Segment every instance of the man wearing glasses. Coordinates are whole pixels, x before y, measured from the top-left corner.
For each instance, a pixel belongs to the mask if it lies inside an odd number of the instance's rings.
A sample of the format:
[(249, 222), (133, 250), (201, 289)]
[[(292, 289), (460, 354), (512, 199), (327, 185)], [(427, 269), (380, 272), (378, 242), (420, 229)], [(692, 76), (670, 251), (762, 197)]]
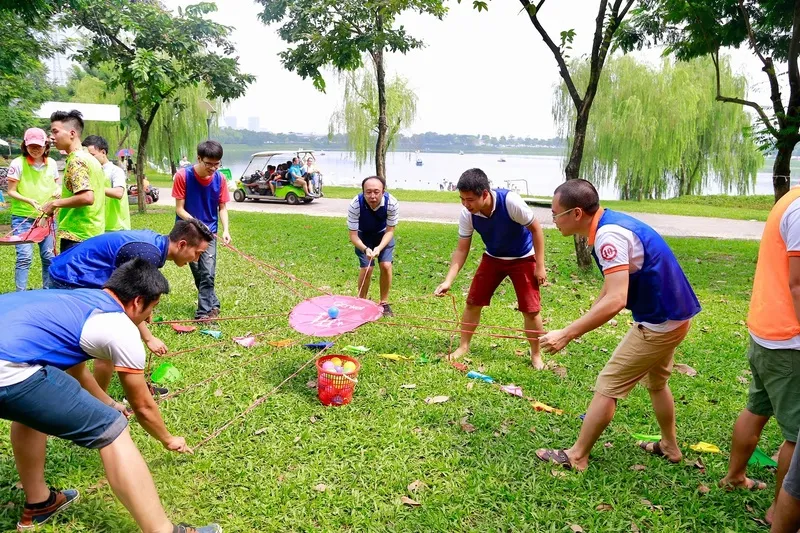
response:
[[(172, 196), (176, 199), (176, 220), (180, 219), (189, 220), (196, 219), (203, 223), (214, 233), (218, 233), (218, 224), (221, 223), (222, 229), (221, 237), (225, 245), (231, 242), (227, 208), (229, 197), (226, 180), (219, 171), (224, 150), (219, 142), (208, 140), (199, 144), (197, 148), (197, 163), (178, 170), (173, 180)], [(220, 315), (220, 302), (215, 292), (215, 281), (217, 242), (215, 238), (197, 261), (189, 264), (199, 293), (195, 319), (213, 319)]]
[(647, 452), (664, 457), (672, 463), (680, 463), (682, 456), (676, 437), (674, 399), (667, 383), (673, 367), (674, 351), (689, 332), (691, 318), (701, 311), (699, 303), (677, 260), (663, 238), (651, 228), (635, 218), (600, 207), (598, 194), (594, 186), (586, 180), (574, 179), (561, 184), (555, 191), (552, 205), (554, 222), (561, 233), (566, 236), (578, 234), (587, 237), (597, 264), (603, 273), (605, 281), (599, 296), (586, 314), (560, 330), (551, 331), (540, 338), (541, 350), (553, 354), (566, 347), (571, 341), (605, 324), (626, 307), (632, 312), (634, 323), (598, 377), (593, 398), (585, 416), (577, 442), (569, 449), (541, 449), (536, 452), (538, 459), (581, 471), (587, 469), (590, 450), (613, 418), (618, 399), (625, 398), (639, 381), (647, 388), (660, 429), (661, 439), (657, 442), (640, 442), (639, 446)]

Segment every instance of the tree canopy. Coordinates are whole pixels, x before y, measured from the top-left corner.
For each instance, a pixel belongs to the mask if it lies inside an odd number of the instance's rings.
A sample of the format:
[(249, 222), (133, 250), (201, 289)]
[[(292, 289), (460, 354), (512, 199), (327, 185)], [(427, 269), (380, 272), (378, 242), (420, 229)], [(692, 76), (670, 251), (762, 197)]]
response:
[[(609, 60), (600, 80), (602, 88), (595, 101), (592, 120), (587, 131), (584, 176), (596, 183), (613, 183), (622, 199), (660, 198), (674, 195), (699, 194), (712, 183), (726, 192), (748, 193), (764, 160), (750, 133), (751, 120), (741, 107), (725, 105), (715, 99), (714, 63), (707, 58), (677, 63), (666, 58), (657, 69), (626, 56)], [(553, 109), (555, 118), (562, 133), (571, 137), (575, 111), (564, 84), (556, 89)], [(728, 59), (723, 57), (721, 63), (721, 82), (726, 93), (741, 96), (746, 92), (745, 76), (732, 74)], [(585, 84), (590, 72), (586, 61), (574, 61), (573, 76), (579, 85)]]

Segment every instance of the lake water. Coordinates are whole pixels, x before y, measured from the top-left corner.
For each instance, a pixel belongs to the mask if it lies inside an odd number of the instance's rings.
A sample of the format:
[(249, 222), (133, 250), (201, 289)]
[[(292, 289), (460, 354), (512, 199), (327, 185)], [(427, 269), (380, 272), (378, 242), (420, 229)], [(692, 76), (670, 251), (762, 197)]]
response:
[[(387, 154), (387, 181), (390, 189), (439, 190), (440, 184), (448, 182), (456, 183), (462, 172), (470, 168), (480, 168), (486, 172), (495, 187), (516, 187), (521, 193), (533, 196), (551, 196), (553, 191), (563, 180), (562, 158), (557, 156), (480, 154), (470, 153), (462, 155), (450, 153), (419, 153), (423, 166), (416, 166), (417, 153), (409, 152), (396, 152)], [(317, 164), (323, 173), (325, 185), (359, 186), (363, 178), (374, 174), (374, 164), (368, 164), (359, 169), (349, 152), (329, 151), (324, 154), (316, 152)], [(249, 156), (245, 154), (232, 154), (224, 158), (224, 165), (231, 169), (234, 178), (239, 178), (249, 162)], [(754, 194), (773, 194), (771, 173), (758, 173)], [(602, 199), (617, 199), (617, 194), (613, 187), (605, 186), (599, 190)], [(719, 194), (719, 190), (715, 187), (703, 192), (707, 194)], [(287, 159), (279, 158), (284, 161), (292, 156), (287, 152)], [(505, 158), (506, 162), (499, 162), (499, 158)]]

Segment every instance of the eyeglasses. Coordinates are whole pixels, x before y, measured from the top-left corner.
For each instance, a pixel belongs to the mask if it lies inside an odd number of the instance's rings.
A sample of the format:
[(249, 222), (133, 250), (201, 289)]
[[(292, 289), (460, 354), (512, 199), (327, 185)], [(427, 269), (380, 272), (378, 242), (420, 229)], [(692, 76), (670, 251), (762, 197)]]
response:
[(557, 213), (552, 213), (552, 220), (554, 221), (560, 217), (576, 209), (576, 207), (569, 209), (556, 214)]
[(222, 161), (218, 161), (215, 163), (211, 163), (204, 160), (200, 160), (205, 166), (206, 168), (211, 169), (217, 169), (221, 167), (222, 163)]

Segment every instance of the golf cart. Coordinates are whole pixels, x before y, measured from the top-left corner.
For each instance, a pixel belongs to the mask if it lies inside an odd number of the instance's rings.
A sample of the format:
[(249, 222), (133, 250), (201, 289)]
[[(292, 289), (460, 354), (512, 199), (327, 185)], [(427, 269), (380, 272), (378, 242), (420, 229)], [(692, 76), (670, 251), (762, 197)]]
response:
[[(238, 183), (233, 195), (235, 201), (242, 202), (248, 199), (259, 201), (263, 200), (287, 202), (292, 205), (297, 205), (301, 203), (311, 203), (316, 196), (307, 196), (302, 187), (291, 184), (287, 179), (279, 178), (276, 182), (274, 195), (268, 184), (270, 179), (268, 168), (271, 164), (277, 168), (289, 162), (295, 157), (299, 157), (304, 162), (309, 156), (314, 157), (313, 150), (298, 150), (294, 152), (260, 152), (253, 154)], [(320, 173), (315, 183), (309, 182), (309, 186), (314, 194), (319, 195), (322, 185), (322, 177)], [(273, 181), (278, 173), (272, 177)]]

